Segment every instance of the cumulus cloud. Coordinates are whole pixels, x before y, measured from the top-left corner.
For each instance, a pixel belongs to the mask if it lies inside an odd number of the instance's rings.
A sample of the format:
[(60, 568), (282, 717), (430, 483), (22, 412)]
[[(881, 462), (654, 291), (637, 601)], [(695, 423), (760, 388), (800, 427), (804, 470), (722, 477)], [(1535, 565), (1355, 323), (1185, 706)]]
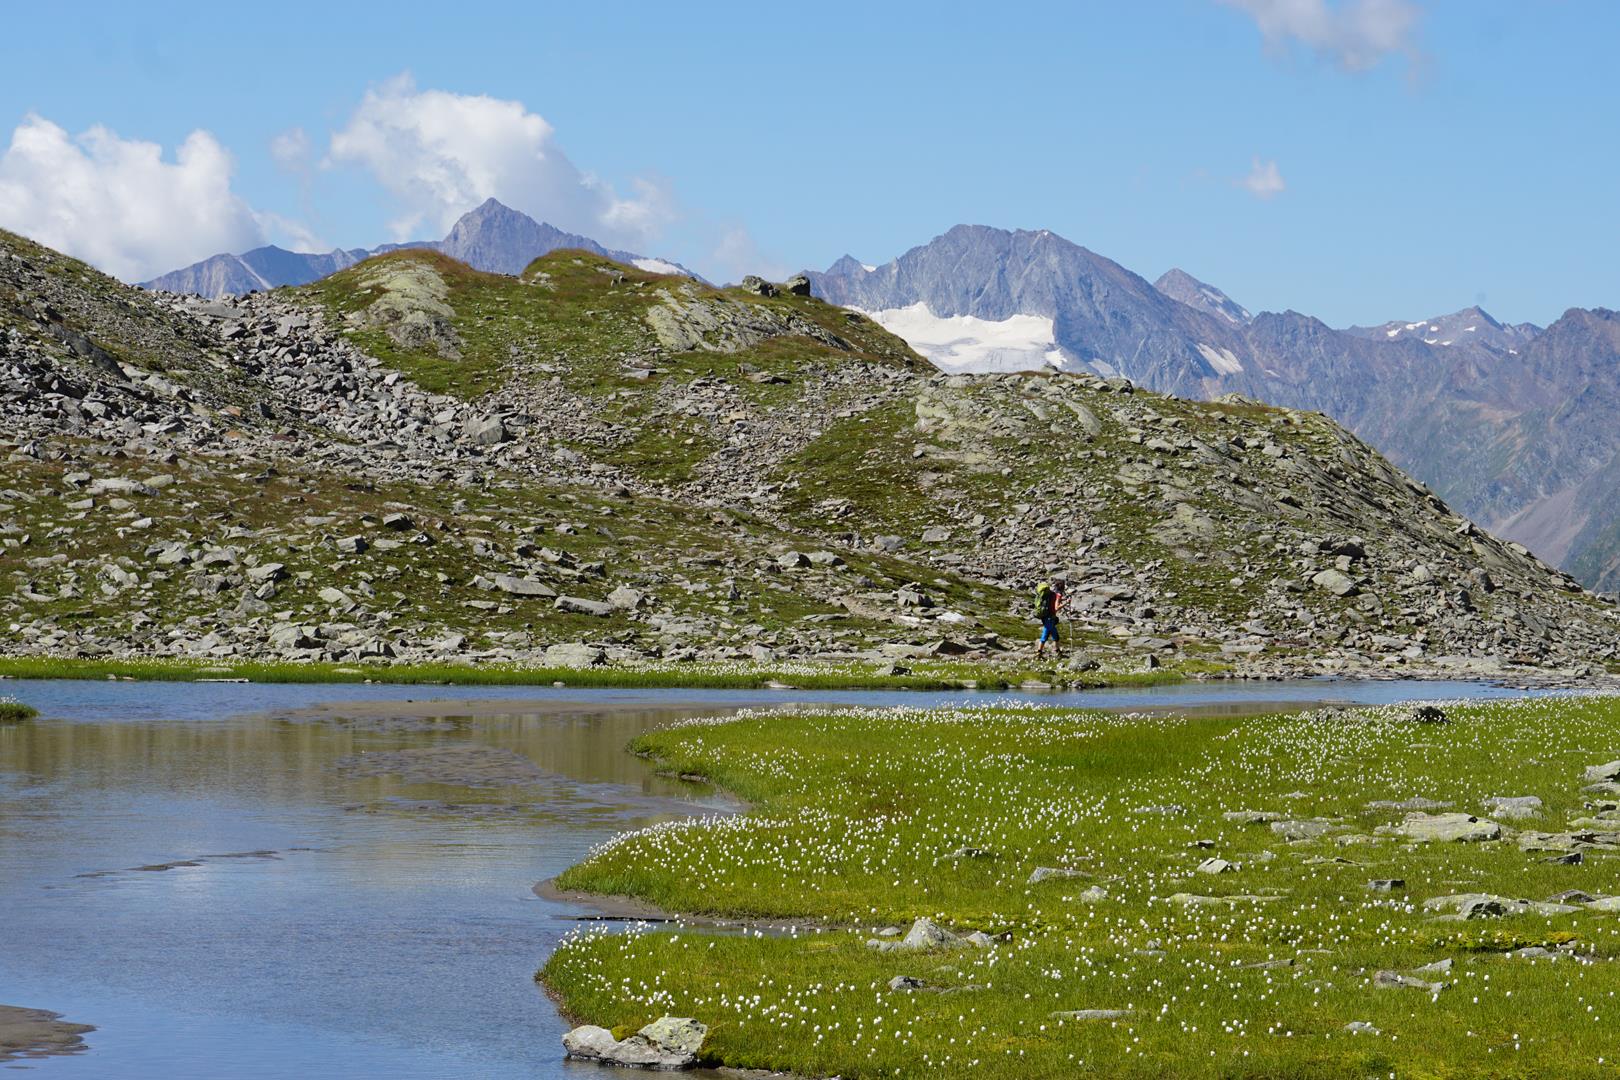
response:
[(461, 214), (491, 197), (565, 230), (579, 232), (609, 244), (642, 247), (675, 215), (667, 186), (652, 178), (638, 180), (630, 194), (620, 194), (608, 183), (577, 168), (557, 144), (552, 125), (516, 101), (436, 90), (418, 90), (410, 76), (402, 75), (368, 91), (346, 126), (332, 135), (327, 161), (363, 167), (397, 199), (401, 212), (389, 225), (396, 239), (412, 238), (421, 229), (438, 236), (447, 230)]
[(1364, 71), (1377, 65), (1385, 56), (1400, 55), (1410, 60), (1418, 57), (1416, 38), (1419, 10), (1408, 0), (1346, 0), (1334, 5), (1325, 0), (1219, 0), (1247, 14), (1257, 25), (1270, 49), (1282, 51), (1297, 43), (1304, 46), (1348, 71)]
[(126, 281), (140, 281), (220, 252), (244, 250), (263, 241), (264, 227), (252, 208), (232, 191), (233, 161), (225, 149), (208, 131), (196, 130), (178, 147), (172, 161), (164, 159), (163, 148), (155, 143), (123, 138), (102, 125), (75, 136), (41, 116), (29, 114), (15, 130), (0, 162), (0, 225), (84, 260)]
[(1287, 187), (1274, 159), (1263, 161), (1255, 156), (1249, 173), (1237, 182), (1258, 199), (1267, 200), (1284, 191)]

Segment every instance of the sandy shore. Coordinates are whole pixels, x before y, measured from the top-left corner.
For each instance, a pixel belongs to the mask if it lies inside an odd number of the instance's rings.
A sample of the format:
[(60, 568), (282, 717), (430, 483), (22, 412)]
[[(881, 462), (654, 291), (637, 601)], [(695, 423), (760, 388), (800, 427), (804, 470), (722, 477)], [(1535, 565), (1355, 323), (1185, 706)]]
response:
[(0, 1062), (82, 1052), (88, 1048), (81, 1036), (95, 1030), (94, 1026), (63, 1022), (58, 1013), (37, 1009), (0, 1005)]

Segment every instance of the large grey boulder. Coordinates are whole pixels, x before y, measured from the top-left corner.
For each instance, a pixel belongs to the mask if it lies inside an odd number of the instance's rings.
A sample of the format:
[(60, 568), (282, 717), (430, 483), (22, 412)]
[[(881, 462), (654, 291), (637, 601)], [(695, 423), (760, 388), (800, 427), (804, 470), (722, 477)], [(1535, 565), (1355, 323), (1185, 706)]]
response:
[(616, 1040), (608, 1029), (592, 1025), (581, 1026), (566, 1033), (562, 1039), (567, 1057), (623, 1067), (663, 1071), (685, 1070), (696, 1065), (707, 1030), (705, 1025), (693, 1019), (665, 1016), (623, 1040)]

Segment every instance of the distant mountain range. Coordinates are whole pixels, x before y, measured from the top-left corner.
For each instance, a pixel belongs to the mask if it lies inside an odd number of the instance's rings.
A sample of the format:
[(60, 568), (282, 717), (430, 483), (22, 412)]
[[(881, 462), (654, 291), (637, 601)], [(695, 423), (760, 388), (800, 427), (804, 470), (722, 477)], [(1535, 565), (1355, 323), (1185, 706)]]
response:
[(1572, 309), (1547, 328), (1500, 323), (1478, 307), (1428, 319), (1338, 330), (1299, 312), (1251, 314), (1219, 289), (1176, 269), (1152, 283), (1114, 262), (1050, 232), (959, 226), (886, 264), (872, 267), (847, 255), (811, 278), (817, 296), (866, 312), (948, 371), (1057, 368), (1124, 377), (1153, 390), (1208, 400), (1231, 394), (1326, 413), (1355, 430), (1470, 516), (1602, 589), (1620, 590), (1620, 312)]
[(299, 253), (268, 245), (240, 254), (220, 254), (140, 284), (147, 289), (217, 297), (250, 293), (287, 285), (300, 285), (315, 281), (372, 256), (406, 247), (436, 249), (479, 270), (516, 275), (539, 256), (562, 248), (579, 248), (656, 272), (697, 276), (678, 264), (606, 248), (586, 236), (568, 233), (516, 211), (492, 198), (462, 216), (443, 240), (381, 245), (371, 249), (336, 249), (327, 253)]

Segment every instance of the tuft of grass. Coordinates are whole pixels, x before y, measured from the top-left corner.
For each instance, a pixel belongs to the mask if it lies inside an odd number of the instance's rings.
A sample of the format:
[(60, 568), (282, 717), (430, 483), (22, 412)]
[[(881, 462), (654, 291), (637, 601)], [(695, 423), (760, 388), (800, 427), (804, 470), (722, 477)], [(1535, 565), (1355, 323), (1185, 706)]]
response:
[(35, 718), (38, 714), (37, 710), (30, 706), (10, 699), (0, 699), (0, 723), (15, 723)]
[[(706, 1022), (712, 1063), (849, 1077), (1363, 1077), (1371, 1073), (1443, 1077), (1613, 1076), (1614, 964), (1620, 961), (1620, 919), (1595, 910), (1468, 920), (1439, 920), (1423, 901), (1471, 891), (1538, 900), (1576, 887), (1595, 895), (1620, 895), (1620, 843), (1589, 845), (1582, 866), (1551, 866), (1535, 840), (1414, 844), (1389, 833), (1404, 813), (1372, 804), (1422, 797), (1481, 814), (1489, 796), (1536, 794), (1545, 805), (1525, 832), (1566, 833), (1594, 809), (1583, 792), (1583, 769), (1620, 749), (1620, 698), (1534, 700), (1448, 705), (1450, 724), (1413, 724), (1399, 708), (1240, 718), (1131, 717), (1034, 708), (802, 710), (677, 723), (632, 744), (672, 772), (702, 776), (749, 801), (749, 813), (669, 823), (615, 837), (559, 879), (564, 887), (642, 898), (674, 911), (772, 919), (798, 928), (782, 935), (720, 935), (692, 927), (573, 934), (538, 973), (572, 1015), (609, 1026), (674, 1013)], [(923, 915), (957, 931), (994, 934), (991, 947), (883, 953), (865, 945), (885, 924), (900, 927)], [(1445, 958), (1454, 962), (1438, 992), (1376, 987), (1377, 970), (1407, 972)], [(1223, 815), (1241, 810), (1324, 824), (1324, 834), (1306, 839)], [(1087, 1008), (1124, 1010), (1116, 1019), (1074, 1021), (1058, 1014)], [(1067, 868), (1074, 876), (1029, 883), (1039, 866)], [(896, 974), (922, 979), (922, 991), (888, 991)], [(1403, 891), (1370, 891), (1371, 879), (1404, 878)], [(1211, 856), (1232, 864), (1218, 876), (1196, 869)], [(1529, 945), (1551, 951), (1538, 960), (1508, 954)]]

